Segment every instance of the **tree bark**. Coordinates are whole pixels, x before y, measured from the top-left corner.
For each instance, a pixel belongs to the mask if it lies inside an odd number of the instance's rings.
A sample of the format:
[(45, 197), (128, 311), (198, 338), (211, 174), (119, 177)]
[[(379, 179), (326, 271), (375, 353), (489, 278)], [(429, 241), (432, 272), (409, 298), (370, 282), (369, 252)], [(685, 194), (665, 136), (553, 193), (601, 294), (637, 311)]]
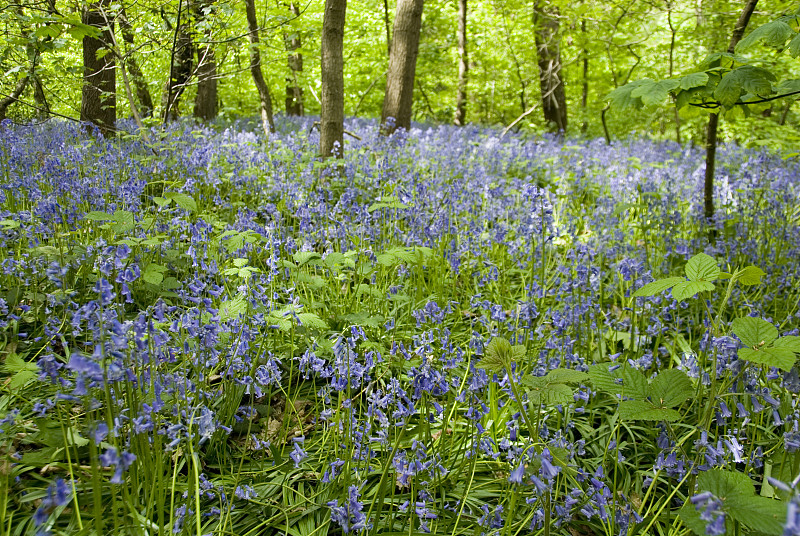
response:
[(103, 135), (107, 137), (114, 135), (116, 131), (116, 73), (111, 34), (113, 30), (113, 24), (107, 25), (104, 17), (99, 8), (108, 9), (111, 0), (102, 0), (98, 3), (91, 3), (82, 15), (82, 23), (101, 29), (101, 34), (99, 38), (85, 36), (82, 41), (83, 55), (83, 81), (80, 117), (81, 121), (89, 122), (98, 127)]
[[(286, 97), (285, 102), (286, 114), (289, 116), (304, 116), (304, 111), (303, 90), (299, 83), (299, 78), (302, 74), (303, 68), (303, 58), (301, 53), (297, 52), (301, 45), (301, 39), (298, 32), (291, 30), (291, 34), (285, 33), (284, 38), (285, 46), (288, 53), (287, 60), (290, 76), (286, 78)], [(300, 13), (299, 5), (291, 1), (289, 8), (294, 17), (298, 17)]]
[(152, 97), (143, 74), (133, 54), (134, 44), (134, 31), (129, 21), (124, 7), (121, 7), (119, 18), (120, 27), (126, 48), (124, 52), (125, 62), (126, 66), (134, 87), (136, 96), (139, 104), (139, 111), (142, 117), (151, 117), (154, 109)]
[[(409, 129), (412, 115), (413, 95), (415, 73), (423, 8), (423, 0), (398, 0), (395, 17), (387, 78), (387, 87), (383, 107), (381, 125), (381, 133), (388, 136), (398, 128)], [(387, 124), (389, 117), (394, 118), (394, 124)]]
[[(714, 193), (715, 158), (716, 154), (718, 119), (718, 113), (711, 113), (709, 118), (706, 141), (706, 165), (704, 177), (704, 215), (707, 221), (713, 220), (715, 210), (713, 197)], [(733, 54), (737, 44), (741, 39), (757, 4), (758, 0), (748, 0), (742, 11), (734, 29), (728, 48), (728, 52)]]
[[(209, 43), (211, 36), (211, 31), (208, 27), (204, 32), (206, 43), (197, 45), (198, 55), (197, 75), (198, 79), (197, 93), (195, 99), (193, 114), (197, 118), (208, 121), (214, 119), (218, 113), (218, 85), (217, 66), (214, 47)], [(212, 9), (213, 0), (201, 0), (195, 4), (195, 22), (203, 22)]]
[(163, 112), (162, 119), (165, 124), (168, 120), (176, 120), (180, 113), (179, 109), (180, 99), (193, 74), (194, 45), (190, 31), (189, 10), (188, 1), (180, 0), (178, 6), (173, 44), (171, 53), (170, 70), (169, 76), (162, 101)]
[(259, 95), (260, 107), (260, 114), (263, 131), (267, 137), (274, 131), (274, 126), (272, 102), (271, 96), (261, 68), (261, 58), (258, 46), (260, 41), (258, 24), (256, 16), (255, 5), (255, 0), (245, 0), (246, 14), (248, 25), (248, 33), (250, 44), (250, 69), (253, 80)]
[(557, 9), (543, 5), (543, 0), (536, 0), (534, 4), (534, 32), (540, 75), (540, 81), (544, 119), (553, 132), (565, 132), (567, 128), (567, 118), (566, 99), (564, 83), (561, 73), (560, 42), (558, 14)]
[(456, 106), (456, 113), (454, 123), (459, 126), (466, 125), (467, 103), (468, 61), (467, 38), (467, 0), (459, 0), (458, 29), (458, 44), (459, 60), (458, 83), (458, 90)]
[(333, 156), (342, 159), (344, 150), (343, 142), (344, 126), (344, 75), (343, 40), (347, 0), (326, 0), (323, 22), (321, 45), (321, 77), (322, 81), (321, 96), (320, 154), (324, 159)]

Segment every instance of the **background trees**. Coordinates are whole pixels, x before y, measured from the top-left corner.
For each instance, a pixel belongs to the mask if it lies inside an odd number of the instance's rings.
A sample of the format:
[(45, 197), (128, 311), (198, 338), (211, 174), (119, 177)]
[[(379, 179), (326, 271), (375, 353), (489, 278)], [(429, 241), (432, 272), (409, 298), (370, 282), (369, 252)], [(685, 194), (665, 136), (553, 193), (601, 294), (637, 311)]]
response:
[[(101, 46), (86, 58), (90, 73), (94, 61), (114, 62), (114, 72), (124, 67), (130, 79), (132, 97), (117, 84), (115, 120), (131, 117), (131, 98), (142, 116), (170, 120), (191, 115), (204, 119), (262, 115), (278, 101), (288, 114), (320, 115), (322, 104), (322, 3), (215, 0), (151, 0), (104, 4), (110, 18), (107, 30), (81, 20), (93, 3), (72, 4), (62, 0), (25, 0), (16, 8), (0, 12), (0, 29), (6, 38), (0, 43), (0, 115), (22, 120), (52, 113), (80, 119), (84, 76), (83, 39), (90, 47), (102, 42), (102, 32), (114, 28), (117, 46), (110, 57)], [(428, 0), (421, 16), (409, 120), (507, 125), (534, 106), (544, 111), (528, 115), (514, 127), (538, 132), (566, 129), (568, 135), (603, 136), (601, 116), (609, 92), (637, 79), (661, 79), (690, 73), (698, 59), (715, 50), (725, 50), (743, 3), (733, 0), (619, 0), (615, 2), (544, 0)], [(342, 103), (344, 115), (383, 116), (387, 93), (390, 41), (403, 37), (391, 28), (401, 22), (397, 10), (411, 0), (352, 0), (343, 32)], [(652, 136), (704, 143), (708, 110), (685, 107), (678, 113), (667, 99), (632, 112), (606, 111), (605, 124), (611, 137), (624, 137), (635, 131)], [(753, 106), (751, 117), (720, 123), (720, 137), (751, 143), (783, 143), (787, 148), (800, 141), (794, 125), (798, 118), (790, 101)], [(799, 79), (793, 58), (764, 50), (754, 60), (758, 66), (768, 66), (781, 79)], [(795, 7), (791, 1), (761, 0), (750, 24), (751, 29)], [(252, 4), (255, 27), (247, 17), (247, 4)], [(257, 64), (264, 82), (252, 81)]]

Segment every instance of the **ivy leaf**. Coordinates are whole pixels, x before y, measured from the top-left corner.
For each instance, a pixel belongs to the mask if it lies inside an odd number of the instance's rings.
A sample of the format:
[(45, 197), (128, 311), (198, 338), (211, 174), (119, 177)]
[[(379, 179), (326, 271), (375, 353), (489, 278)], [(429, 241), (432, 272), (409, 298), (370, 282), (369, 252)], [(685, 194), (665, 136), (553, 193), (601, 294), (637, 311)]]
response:
[(678, 406), (690, 398), (694, 395), (694, 391), (691, 381), (684, 372), (676, 369), (667, 369), (659, 372), (659, 373), (650, 385), (650, 396), (653, 403), (659, 406), (669, 408)]
[(744, 285), (749, 286), (755, 285), (761, 283), (761, 278), (766, 275), (764, 271), (757, 267), (752, 265), (746, 267), (738, 272), (737, 273), (737, 281)]
[(742, 342), (746, 346), (751, 348), (756, 347), (761, 347), (770, 344), (778, 338), (778, 332), (774, 325), (760, 318), (749, 317), (735, 318), (732, 323), (732, 331)]
[(674, 286), (672, 290), (672, 294), (675, 300), (679, 301), (683, 301), (694, 296), (700, 292), (705, 291), (710, 291), (715, 289), (714, 284), (707, 281), (685, 281)]
[(692, 88), (704, 86), (709, 80), (708, 74), (704, 72), (694, 72), (684, 76), (679, 79), (679, 85), (681, 89), (686, 90), (692, 89)]
[(710, 256), (704, 253), (699, 253), (688, 260), (685, 266), (685, 272), (688, 279), (694, 281), (713, 281), (719, 278), (721, 272), (715, 260)]
[(685, 279), (681, 277), (672, 277), (668, 278), (660, 279), (647, 284), (637, 290), (633, 295), (635, 297), (652, 296), (669, 289), (681, 282), (685, 281)]

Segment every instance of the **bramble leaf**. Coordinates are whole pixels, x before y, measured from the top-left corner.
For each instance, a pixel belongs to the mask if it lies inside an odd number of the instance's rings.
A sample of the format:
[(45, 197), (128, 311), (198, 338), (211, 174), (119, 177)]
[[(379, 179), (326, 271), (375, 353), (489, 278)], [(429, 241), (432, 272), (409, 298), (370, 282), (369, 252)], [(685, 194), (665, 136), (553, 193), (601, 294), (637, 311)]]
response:
[(715, 260), (710, 256), (704, 253), (699, 253), (688, 260), (685, 266), (685, 273), (688, 279), (694, 281), (713, 281), (717, 279), (721, 272)]
[(637, 290), (633, 295), (635, 297), (652, 296), (669, 289), (681, 282), (685, 281), (685, 279), (681, 277), (672, 277), (668, 278), (660, 279), (647, 284)]
[(778, 332), (774, 325), (760, 318), (749, 317), (735, 318), (732, 323), (732, 331), (742, 342), (746, 346), (753, 348), (768, 345), (778, 338)]
[(707, 281), (698, 280), (700, 281), (686, 281), (679, 283), (673, 287), (672, 292), (673, 297), (678, 301), (683, 301), (703, 291), (710, 291), (715, 289), (714, 284)]
[(650, 385), (650, 397), (653, 403), (662, 407), (676, 407), (694, 395), (694, 391), (691, 381), (683, 371), (676, 369), (667, 369), (659, 372), (659, 373)]

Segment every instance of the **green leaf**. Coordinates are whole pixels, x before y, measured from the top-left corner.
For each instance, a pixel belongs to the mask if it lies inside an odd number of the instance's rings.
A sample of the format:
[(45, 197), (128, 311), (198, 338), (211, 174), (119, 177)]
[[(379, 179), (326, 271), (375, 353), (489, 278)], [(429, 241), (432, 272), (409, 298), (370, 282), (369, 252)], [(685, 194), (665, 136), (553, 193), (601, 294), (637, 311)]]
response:
[(789, 348), (769, 347), (758, 348), (760, 349), (748, 348), (741, 348), (738, 352), (739, 357), (751, 362), (776, 367), (782, 370), (787, 371), (791, 370), (795, 362), (795, 352)]
[(83, 219), (86, 219), (94, 221), (106, 221), (115, 220), (114, 216), (106, 212), (98, 211), (91, 211), (84, 214)]
[(549, 382), (568, 383), (579, 383), (588, 381), (589, 377), (588, 373), (570, 369), (559, 368), (548, 371), (546, 377)]
[(616, 382), (616, 376), (608, 371), (609, 364), (591, 365), (588, 372), (592, 385), (596, 390), (610, 394), (619, 394), (622, 390), (622, 386)]
[(685, 272), (688, 279), (692, 281), (713, 281), (717, 279), (721, 272), (715, 260), (710, 256), (704, 253), (699, 253), (688, 260), (685, 266)]
[(777, 92), (780, 94), (794, 93), (795, 92), (800, 91), (800, 79), (788, 79), (780, 82), (777, 87)]
[(123, 210), (116, 210), (113, 215), (113, 220), (117, 222), (110, 227), (116, 233), (120, 234), (128, 232), (135, 228), (134, 214), (131, 212)]
[(757, 267), (752, 265), (746, 267), (738, 272), (737, 273), (737, 280), (742, 284), (748, 286), (756, 285), (761, 283), (761, 278), (766, 275), (764, 271)]
[(650, 397), (653, 403), (661, 407), (676, 407), (683, 403), (694, 395), (694, 390), (690, 379), (684, 372), (676, 369), (666, 369), (660, 371), (650, 385)]
[(148, 283), (155, 285), (160, 285), (164, 278), (163, 273), (167, 271), (165, 267), (155, 263), (149, 263), (142, 274), (143, 279)]
[(635, 98), (640, 98), (645, 105), (657, 105), (662, 103), (669, 96), (669, 92), (679, 87), (680, 83), (678, 80), (666, 79), (668, 80), (655, 81), (648, 79), (643, 79), (639, 85), (631, 91), (630, 97)]
[(783, 525), (786, 520), (787, 511), (786, 504), (780, 501), (759, 496), (741, 497), (737, 495), (729, 499), (725, 503), (726, 508), (734, 519), (754, 530), (770, 536), (782, 536), (783, 532)]
[(792, 39), (789, 44), (789, 52), (791, 57), (796, 58), (800, 55), (800, 34), (796, 34)]
[(748, 497), (755, 494), (755, 488), (750, 477), (743, 473), (735, 471), (727, 471), (720, 469), (712, 469), (701, 472), (697, 480), (697, 484), (700, 491), (709, 491), (718, 498), (725, 500), (731, 497), (738, 496)]
[(525, 377), (524, 385), (529, 398), (530, 403), (536, 405), (547, 404), (545, 405), (569, 404), (575, 401), (573, 397), (574, 393), (573, 389), (563, 383), (549, 383), (546, 377), (529, 377)]
[(162, 207), (163, 207), (169, 204), (169, 203), (173, 200), (158, 196), (154, 196), (153, 201), (157, 206)]
[(246, 312), (248, 307), (248, 303), (246, 297), (241, 293), (232, 299), (221, 302), (219, 309), (219, 317), (222, 322), (238, 317)]
[(649, 395), (649, 388), (647, 380), (641, 371), (630, 366), (625, 366), (622, 370), (620, 376), (623, 380), (622, 387), (620, 392), (627, 397), (631, 397), (640, 400), (646, 399)]
[(632, 92), (640, 86), (653, 81), (651, 80), (637, 80), (615, 89), (608, 94), (606, 99), (609, 100), (614, 108), (622, 110), (630, 108), (641, 108), (643, 105), (642, 99), (638, 97), (633, 97)]
[(739, 70), (732, 70), (725, 74), (718, 83), (714, 92), (714, 96), (719, 102), (723, 106), (727, 108), (732, 108), (738, 102), (743, 90), (741, 78), (741, 74)]
[(800, 353), (800, 336), (784, 336), (786, 337), (781, 337), (774, 341), (773, 346), (776, 348), (784, 348), (789, 349), (796, 353)]
[(764, 346), (770, 344), (778, 338), (778, 332), (774, 325), (760, 318), (748, 317), (741, 317), (733, 320), (732, 325), (732, 331), (742, 342), (746, 346), (751, 348)]
[(197, 205), (194, 199), (190, 196), (188, 194), (175, 192), (167, 192), (163, 194), (165, 198), (172, 200), (181, 208), (187, 211), (193, 212), (197, 212)]
[[(707, 522), (700, 518), (700, 513), (691, 501), (687, 499), (687, 501), (679, 511), (678, 515), (683, 523), (697, 536), (705, 536)], [(726, 519), (726, 523), (730, 525), (730, 521)]]
[(660, 279), (647, 284), (637, 290), (633, 295), (635, 297), (652, 296), (669, 289), (681, 282), (685, 281), (685, 279), (681, 277), (669, 277), (671, 278)]
[(782, 47), (789, 38), (796, 34), (794, 31), (785, 21), (780, 19), (766, 23), (754, 30), (736, 45), (735, 50), (738, 53), (745, 51), (762, 39), (767, 47)]
[(313, 260), (321, 259), (321, 255), (319, 253), (312, 251), (297, 251), (292, 257), (299, 267), (309, 263)]
[(328, 324), (317, 315), (313, 313), (302, 312), (297, 314), (300, 321), (304, 326), (316, 329), (323, 330), (328, 330)]
[(633, 400), (631, 401), (624, 401), (620, 402), (619, 411), (620, 418), (627, 420), (664, 421), (673, 422), (681, 419), (680, 413), (672, 409), (664, 408), (658, 408), (645, 401)]
[(709, 78), (707, 73), (703, 72), (694, 72), (684, 76), (679, 79), (680, 88), (684, 90), (688, 90), (697, 87), (703, 86), (708, 83)]
[(685, 281), (674, 286), (672, 292), (673, 297), (678, 301), (683, 301), (694, 296), (700, 292), (707, 291), (711, 291), (715, 289), (714, 284), (707, 281), (699, 281)]

